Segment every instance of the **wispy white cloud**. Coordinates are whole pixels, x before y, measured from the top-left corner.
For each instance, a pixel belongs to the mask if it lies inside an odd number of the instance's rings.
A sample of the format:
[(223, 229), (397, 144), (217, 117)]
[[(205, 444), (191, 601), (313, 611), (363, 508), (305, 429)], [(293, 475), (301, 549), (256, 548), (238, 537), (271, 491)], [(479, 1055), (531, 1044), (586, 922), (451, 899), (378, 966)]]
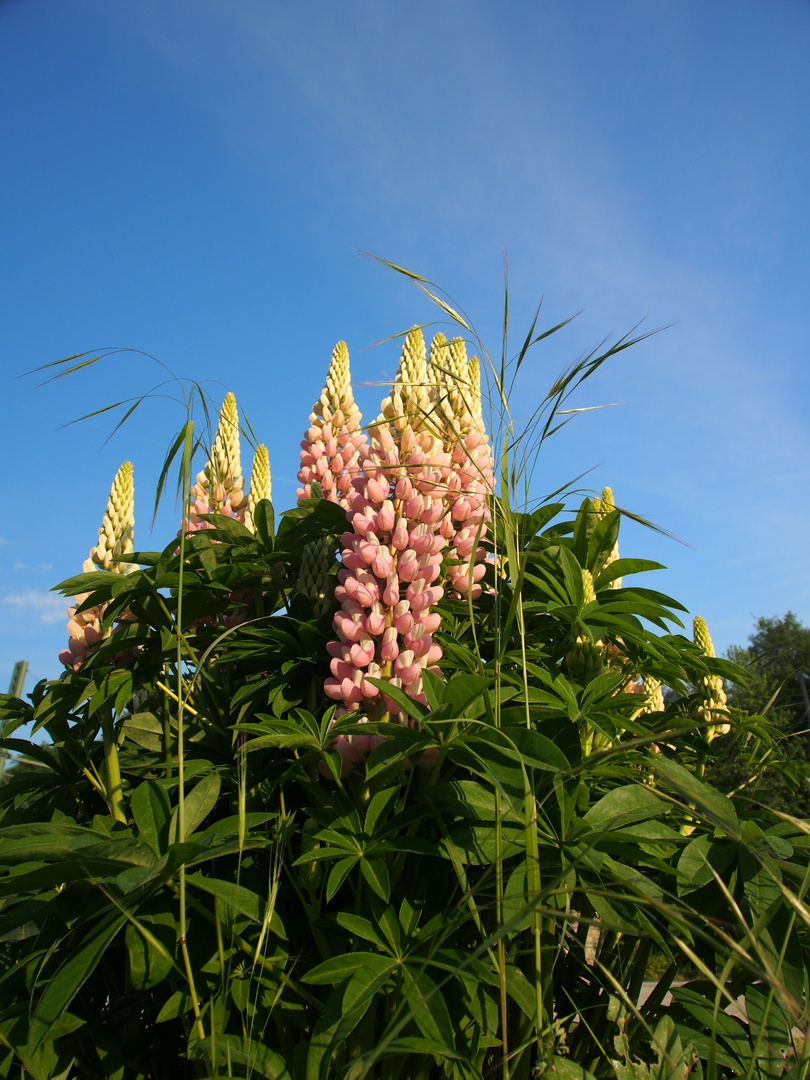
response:
[(33, 571), (39, 573), (49, 573), (53, 568), (53, 564), (49, 563), (38, 563), (33, 565), (24, 563), (20, 560), (15, 561), (13, 569), (15, 573), (25, 571)]
[(46, 624), (56, 623), (66, 618), (66, 599), (51, 592), (32, 590), (27, 591), (2, 597), (0, 602), (28, 615), (35, 615), (41, 623)]

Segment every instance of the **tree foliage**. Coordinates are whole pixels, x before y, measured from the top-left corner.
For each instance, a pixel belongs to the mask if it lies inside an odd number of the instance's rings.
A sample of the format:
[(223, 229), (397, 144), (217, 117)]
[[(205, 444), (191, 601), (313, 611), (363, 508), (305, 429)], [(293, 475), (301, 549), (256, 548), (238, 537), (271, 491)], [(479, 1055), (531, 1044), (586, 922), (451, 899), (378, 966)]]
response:
[[(724, 752), (715, 766), (713, 781), (721, 788), (731, 790), (744, 783), (749, 796), (779, 810), (802, 817), (810, 815), (810, 793), (799, 777), (807, 764), (810, 739), (810, 721), (805, 694), (810, 692), (810, 681), (801, 677), (810, 675), (810, 628), (805, 627), (791, 611), (781, 618), (759, 618), (746, 646), (731, 646), (727, 656), (746, 672), (747, 678), (730, 687), (729, 701), (735, 708), (752, 715), (765, 715), (778, 733), (779, 752), (774, 755), (772, 767), (751, 771), (744, 734), (738, 732), (723, 741)], [(746, 783), (755, 771), (754, 779)]]

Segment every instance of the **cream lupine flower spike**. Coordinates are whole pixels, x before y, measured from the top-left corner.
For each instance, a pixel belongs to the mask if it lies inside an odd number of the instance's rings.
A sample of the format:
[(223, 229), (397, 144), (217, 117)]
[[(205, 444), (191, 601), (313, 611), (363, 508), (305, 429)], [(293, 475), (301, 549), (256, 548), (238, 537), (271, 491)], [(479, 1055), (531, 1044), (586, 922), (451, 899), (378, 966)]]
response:
[(641, 714), (647, 714), (655, 712), (664, 711), (665, 707), (662, 685), (661, 681), (652, 675), (643, 677), (643, 693), (648, 696), (648, 701), (641, 710)]
[(486, 535), (489, 516), (488, 499), (494, 487), (493, 461), (483, 418), (480, 389), (480, 370), (476, 357), (468, 361), (464, 341), (459, 336), (448, 342), (443, 334), (436, 334), (431, 347), (429, 371), (435, 386), (435, 399), (432, 412), (433, 427), (443, 440), (446, 451), (452, 455), (453, 470), (447, 481), (447, 501), (456, 530), (450, 538), (454, 548), (453, 557), (449, 564), (449, 583), (457, 595), (477, 597), (482, 590), (480, 580), (484, 573), (485, 549), (479, 544)]
[(125, 574), (137, 568), (134, 564), (119, 562), (119, 556), (133, 553), (134, 513), (134, 499), (133, 466), (131, 462), (125, 462), (120, 467), (113, 481), (99, 533), (98, 543), (90, 550), (89, 556), (84, 565), (84, 570), (89, 571), (98, 567)]
[(230, 391), (225, 396), (220, 412), (218, 426), (210, 457), (203, 470), (198, 473), (190, 494), (193, 501), (190, 507), (192, 525), (197, 528), (202, 526), (193, 515), (208, 513), (237, 513), (244, 508), (246, 501), (240, 457), (239, 420), (235, 396)]
[[(599, 515), (601, 520), (616, 509), (612, 488), (604, 486), (601, 498), (596, 498), (592, 500), (595, 509)], [(619, 558), (619, 547), (617, 541), (606, 560), (603, 569), (609, 566)], [(620, 576), (609, 583), (609, 588), (614, 589), (619, 589), (622, 585), (622, 579)]]
[[(126, 574), (138, 569), (135, 564), (120, 562), (120, 556), (133, 553), (134, 501), (133, 466), (131, 462), (125, 462), (119, 469), (112, 484), (97, 543), (90, 551), (82, 566), (85, 573), (101, 568), (120, 574)], [(80, 612), (76, 610), (87, 600), (89, 592), (75, 595), (75, 603), (67, 609), (68, 620), (69, 648), (60, 652), (59, 659), (65, 666), (77, 670), (93, 646), (102, 641), (105, 635), (102, 620), (106, 604), (100, 604)]]
[(435, 395), (435, 382), (428, 370), (424, 338), (418, 327), (414, 327), (405, 338), (395, 381), (390, 394), (383, 400), (376, 425), (381, 425), (390, 422), (398, 433), (402, 433), (408, 426), (414, 433), (433, 429), (430, 416)]
[(368, 440), (361, 427), (362, 417), (353, 395), (349, 363), (349, 352), (345, 341), (339, 341), (333, 351), (324, 387), (309, 416), (309, 426), (301, 443), (300, 468), (297, 477), (302, 486), (297, 489), (298, 501), (312, 497), (312, 483), (319, 484), (324, 498), (346, 507), (352, 480), (360, 473), (360, 452)]
[[(717, 724), (712, 723), (716, 711), (725, 709), (727, 702), (722, 676), (706, 674), (698, 680), (697, 689), (703, 703), (698, 706), (698, 712), (712, 725), (707, 730), (706, 735), (708, 742), (720, 734), (726, 734), (732, 729), (728, 722)], [(693, 638), (695, 643), (707, 657), (712, 658), (716, 655), (711, 637), (703, 617), (695, 616), (693, 624)]]
[(265, 444), (258, 444), (253, 459), (247, 505), (244, 515), (244, 523), (250, 532), (255, 534), (254, 514), (258, 504), (262, 499), (271, 499), (271, 477), (268, 451)]

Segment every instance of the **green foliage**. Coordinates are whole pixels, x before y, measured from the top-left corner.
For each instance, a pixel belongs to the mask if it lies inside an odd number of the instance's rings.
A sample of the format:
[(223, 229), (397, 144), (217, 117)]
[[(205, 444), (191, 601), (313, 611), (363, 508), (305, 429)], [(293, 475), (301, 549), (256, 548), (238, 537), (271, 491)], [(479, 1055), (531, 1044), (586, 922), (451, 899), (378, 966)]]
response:
[[(268, 502), (256, 508), (257, 536), (229, 519), (133, 558), (142, 569), (128, 575), (92, 573), (61, 583), (62, 593), (89, 592), (87, 606), (106, 603), (105, 624), (117, 627), (78, 669), (20, 699), (0, 699), (4, 749), (32, 763), (11, 769), (0, 789), (0, 1077), (166, 1080), (196, 1076), (302, 1080), (527, 1077), (555, 1071), (563, 1080), (742, 1077), (752, 1080), (806, 1073), (807, 1060), (793, 1033), (806, 1023), (810, 920), (807, 904), (810, 827), (713, 786), (711, 763), (718, 745), (688, 689), (705, 673), (745, 680), (736, 664), (704, 657), (682, 633), (682, 606), (636, 579), (658, 566), (636, 558), (609, 562), (623, 513), (596, 514), (589, 499), (572, 516), (561, 501), (518, 512), (513, 430), (507, 416), (484, 593), (475, 603), (441, 600), (442, 672), (425, 674), (426, 706), (387, 685), (387, 692), (413, 719), (409, 726), (339, 717), (323, 690), (333, 609), (318, 617), (296, 587), (305, 545), (325, 539), (333, 551), (346, 522), (341, 509), (318, 497), (276, 518)], [(538, 415), (543, 440), (571, 389), (627, 342), (588, 356), (558, 381)], [(778, 728), (731, 710), (753, 764), (778, 754)], [(339, 734), (382, 735), (385, 740), (344, 777), (333, 739)], [(638, 676), (654, 677), (682, 695), (666, 712), (649, 713)], [(194, 433), (187, 423), (170, 452), (185, 450), (181, 488), (187, 488)], [(497, 392), (505, 402), (509, 370), (494, 365)], [(571, 652), (587, 646), (600, 663), (574, 663)], [(24, 726), (49, 735), (48, 746), (20, 736)], [(725, 1010), (740, 998), (751, 1024)]]

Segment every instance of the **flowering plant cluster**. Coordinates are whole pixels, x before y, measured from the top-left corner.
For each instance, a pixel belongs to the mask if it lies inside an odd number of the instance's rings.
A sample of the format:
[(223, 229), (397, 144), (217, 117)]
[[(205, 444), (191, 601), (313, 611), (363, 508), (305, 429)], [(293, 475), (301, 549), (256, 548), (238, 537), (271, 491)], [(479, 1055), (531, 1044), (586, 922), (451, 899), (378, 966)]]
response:
[[(165, 1080), (195, 1076), (241, 1080), (518, 1080), (553, 1073), (566, 1080), (781, 1078), (790, 1059), (807, 1071), (795, 1030), (806, 1026), (810, 928), (805, 902), (808, 826), (759, 804), (751, 792), (765, 768), (805, 782), (767, 717), (743, 716), (726, 699), (726, 686), (746, 674), (715, 655), (704, 621), (695, 619), (693, 642), (680, 632), (685, 608), (636, 577), (660, 566), (619, 553), (620, 512), (609, 488), (570, 511), (562, 501), (518, 508), (520, 462), (504, 372), (484, 359), (505, 412), (490, 442), (482, 405), (481, 366), (462, 341), (405, 335), (396, 375), (374, 419), (363, 421), (353, 396), (346, 343), (338, 343), (302, 442), (297, 506), (275, 514), (266, 446), (257, 446), (246, 487), (235, 397), (226, 394), (204, 467), (193, 473), (194, 425), (190, 411), (163, 469), (183, 445), (183, 524), (162, 551), (133, 550), (132, 466), (121, 466), (86, 571), (57, 586), (72, 604), (62, 679), (39, 683), (27, 701), (0, 695), (4, 752), (16, 756), (0, 784), (0, 1076)], [(569, 392), (626, 341), (585, 357), (554, 382), (544, 428)], [(732, 793), (712, 786), (718, 757), (737, 753), (745, 778)], [(750, 1023), (722, 1011), (742, 995)], [(496, 489), (492, 446), (502, 462)]]

